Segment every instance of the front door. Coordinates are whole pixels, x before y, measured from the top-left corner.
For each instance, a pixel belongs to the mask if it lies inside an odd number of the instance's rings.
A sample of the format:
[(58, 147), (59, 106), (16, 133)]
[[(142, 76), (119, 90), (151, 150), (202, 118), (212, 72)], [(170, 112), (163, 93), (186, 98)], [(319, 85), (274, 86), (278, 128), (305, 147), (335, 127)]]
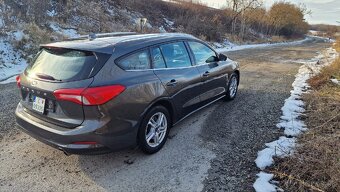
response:
[(194, 41), (188, 41), (188, 44), (192, 53), (193, 54), (196, 66), (200, 74), (202, 84), (201, 89), (201, 93), (200, 97), (203, 105), (219, 97), (225, 93), (228, 80), (228, 66), (225, 65), (225, 62), (221, 62), (219, 61), (216, 53), (211, 48), (204, 44), (200, 42)]
[(179, 114), (178, 119), (186, 115), (197, 108), (199, 104), (200, 100), (199, 96), (200, 92), (200, 88), (199, 87), (201, 82), (200, 75), (196, 67), (193, 66), (186, 48), (185, 44), (181, 41), (180, 42), (176, 42), (164, 44), (157, 47), (151, 48), (151, 56), (152, 58), (154, 71), (156, 75), (161, 81), (176, 108), (176, 110)]

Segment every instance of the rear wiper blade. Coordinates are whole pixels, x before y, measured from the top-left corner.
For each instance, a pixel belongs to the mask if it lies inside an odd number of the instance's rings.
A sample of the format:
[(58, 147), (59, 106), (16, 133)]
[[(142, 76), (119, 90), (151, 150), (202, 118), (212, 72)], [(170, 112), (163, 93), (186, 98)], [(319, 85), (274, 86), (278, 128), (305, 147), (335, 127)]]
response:
[(52, 76), (45, 74), (41, 73), (37, 73), (35, 74), (38, 78), (43, 79), (55, 81), (61, 81), (63, 80), (57, 79), (56, 79)]

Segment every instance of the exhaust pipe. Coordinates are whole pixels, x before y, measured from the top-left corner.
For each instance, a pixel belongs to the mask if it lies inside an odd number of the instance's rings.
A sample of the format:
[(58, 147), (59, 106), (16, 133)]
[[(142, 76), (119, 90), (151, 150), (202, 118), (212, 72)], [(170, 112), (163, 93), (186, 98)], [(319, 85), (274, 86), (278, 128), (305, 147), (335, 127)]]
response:
[(71, 154), (67, 152), (63, 149), (62, 148), (58, 148), (59, 150), (63, 152), (66, 156), (70, 156)]

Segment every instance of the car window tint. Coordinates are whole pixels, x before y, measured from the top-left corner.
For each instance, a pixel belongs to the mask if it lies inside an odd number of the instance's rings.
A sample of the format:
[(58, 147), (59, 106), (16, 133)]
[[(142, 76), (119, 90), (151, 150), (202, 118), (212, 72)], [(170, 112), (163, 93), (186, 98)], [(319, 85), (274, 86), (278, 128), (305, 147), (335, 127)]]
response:
[(64, 81), (75, 81), (84, 79), (88, 78), (93, 68), (97, 62), (96, 56), (92, 52), (76, 50), (71, 49), (55, 48), (43, 48), (38, 54), (32, 64), (28, 66), (25, 72), (28, 76), (38, 78), (40, 75), (47, 76), (54, 79)]
[(191, 63), (188, 52), (187, 51), (183, 42), (175, 42), (177, 43), (173, 43), (162, 45), (160, 47), (164, 57), (167, 67), (170, 68), (186, 67), (191, 66)]
[(195, 42), (191, 41), (193, 42), (188, 42), (188, 43), (190, 47), (193, 52), (197, 64), (203, 64), (207, 63), (214, 62), (216, 58), (216, 53), (211, 49), (207, 46), (203, 44), (198, 42)]
[(158, 68), (166, 68), (166, 66), (161, 52), (159, 48), (152, 48), (151, 53), (153, 64), (153, 68), (157, 69)]
[(149, 69), (150, 67), (150, 62), (149, 55), (147, 50), (143, 50), (145, 51), (138, 52), (130, 55), (118, 61), (118, 65), (124, 69), (127, 70), (138, 70)]

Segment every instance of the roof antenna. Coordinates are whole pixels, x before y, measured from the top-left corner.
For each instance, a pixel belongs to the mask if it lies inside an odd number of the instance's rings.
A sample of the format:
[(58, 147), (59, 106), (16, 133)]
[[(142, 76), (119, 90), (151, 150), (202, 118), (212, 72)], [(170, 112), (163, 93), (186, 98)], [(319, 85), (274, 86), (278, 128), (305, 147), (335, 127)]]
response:
[(94, 33), (92, 33), (88, 35), (88, 39), (91, 41), (97, 38), (96, 34)]

